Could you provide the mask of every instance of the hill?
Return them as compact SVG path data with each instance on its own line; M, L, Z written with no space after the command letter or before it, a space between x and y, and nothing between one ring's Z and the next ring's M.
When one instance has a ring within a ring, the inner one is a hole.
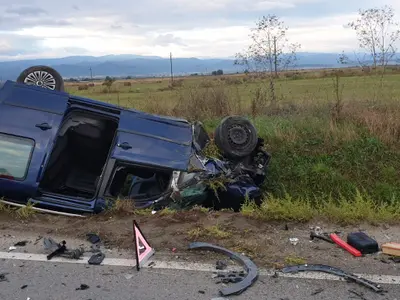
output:
M24 68L34 65L47 65L53 67L61 73L64 78L90 77L92 71L93 77L118 76L146 77L153 76L168 76L170 73L170 59L154 56L144 56L125 54L127 55L111 55L95 57L93 56L73 56L61 58L41 59L36 59L0 62L0 77L3 81L9 79L14 80ZM189 58L173 58L173 72L177 75L188 75L194 73L205 74L210 73L215 70L221 69L226 73L244 72L243 66L234 66L234 58L225 59L217 58L211 59ZM338 62L338 53L299 53L296 68L302 69L319 68L333 68L342 66Z

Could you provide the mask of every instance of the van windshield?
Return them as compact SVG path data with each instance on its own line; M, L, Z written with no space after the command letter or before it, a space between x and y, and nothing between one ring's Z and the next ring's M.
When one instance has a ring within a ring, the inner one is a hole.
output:
M30 139L18 137L0 133L0 178L8 178L18 180L22 180L25 178L34 146L34 141Z

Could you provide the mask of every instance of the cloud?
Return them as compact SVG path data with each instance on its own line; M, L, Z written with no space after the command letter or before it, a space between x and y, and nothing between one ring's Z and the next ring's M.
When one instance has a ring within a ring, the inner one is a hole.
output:
M249 30L262 15L273 13L282 18L289 27L288 35L291 41L301 43L303 51L311 51L339 52L357 48L357 40L353 31L342 26L354 19L359 8L379 7L385 4L390 4L400 13L400 2L396 0L366 0L362 2L339 0L334 1L322 0L207 0L200 1L186 0L152 0L140 1L118 0L88 0L84 1L70 0L61 1L54 5L54 0L18 0L12 5L0 0L0 59L9 59L17 54L18 58L23 57L54 57L71 54L103 55L108 54L134 54L168 56L171 51L174 56L211 56L222 57L231 56L245 48L249 41Z
M34 15L35 16L45 14L47 14L46 10L43 9L39 7L33 6L23 6L15 7L17 6L13 6L11 7L6 9L5 12L5 13L10 14L15 14L21 16L30 16Z
M0 35L0 57L15 57L32 54L36 54L43 50L40 45L41 39L36 38L28 36L19 36L3 34L4 35Z
M172 44L180 45L182 46L186 46L183 42L182 38L174 36L174 35L170 33L168 34L162 35L158 35L154 40L154 44L160 46L168 46Z

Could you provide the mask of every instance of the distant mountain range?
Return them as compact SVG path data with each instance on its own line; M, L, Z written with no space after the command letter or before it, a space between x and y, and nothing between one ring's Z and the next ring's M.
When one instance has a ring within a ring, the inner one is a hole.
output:
M0 62L0 79L5 80L9 79L14 80L18 77L19 73L26 68L33 65L47 65L54 68L65 78L90 78L91 74L95 77L102 77L109 76L120 77L133 76L131 77L168 76L170 73L170 59L154 56L144 56L125 54L127 55L110 55L97 57L91 56L73 56L61 58L39 59ZM235 66L233 57L224 59L218 58L213 59L209 58L204 59L194 58L173 58L172 63L174 75L209 74L214 70L222 69L226 74L230 73L243 72L244 70L243 66ZM296 64L296 69L325 68L334 68L342 66L338 61L339 54L335 53L307 53L303 52L297 54L298 60ZM351 60L355 60L354 55L349 55Z

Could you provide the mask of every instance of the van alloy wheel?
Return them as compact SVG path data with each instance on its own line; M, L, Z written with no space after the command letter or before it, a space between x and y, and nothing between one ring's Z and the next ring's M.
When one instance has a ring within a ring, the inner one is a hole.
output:
M64 81L61 75L54 69L48 66L40 65L36 65L27 68L21 72L16 81L17 83L44 88L49 90L56 91L64 91Z
M34 85L38 86L52 90L56 90L56 81L53 75L45 71L35 71L33 72L28 74L24 80L24 83L30 85Z

